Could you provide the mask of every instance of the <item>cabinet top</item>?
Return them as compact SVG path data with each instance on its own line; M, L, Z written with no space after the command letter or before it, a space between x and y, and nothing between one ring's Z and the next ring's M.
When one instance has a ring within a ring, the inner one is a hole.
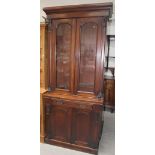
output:
M85 13L86 12L94 12L94 17L95 15L98 16L106 16L111 17L112 14L113 4L114 3L111 2L107 3L87 4L75 5L61 6L53 7L49 7L43 8L43 10L47 15L60 14L58 15L62 14L66 14L79 12ZM58 18L63 18L60 16L56 16ZM75 17L78 17L76 13L76 15L74 14ZM55 16L53 16L51 17L55 18Z

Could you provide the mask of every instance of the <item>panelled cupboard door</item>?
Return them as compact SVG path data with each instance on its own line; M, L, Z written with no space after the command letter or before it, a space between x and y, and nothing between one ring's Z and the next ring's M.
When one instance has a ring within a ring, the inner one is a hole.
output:
M102 88L103 76L103 58L102 60L104 50L103 46L103 35L102 37L103 32L102 21L103 23L103 18L99 17L94 17L96 18L81 18L77 19L76 43L76 49L75 54L76 58L75 73L75 92L81 91L94 93L97 95Z
M87 110L79 109L75 109L73 110L72 121L72 143L83 146L89 146L90 138L92 137L90 137L91 117L91 112Z
M100 138L101 128L101 112L94 112L89 110L81 109L73 109L72 116L72 131L71 135L72 139L71 141L73 144L80 145L85 147L89 147L96 148L98 147L98 142Z
M46 104L46 138L50 139L54 139L59 141L70 142L70 124L70 117L71 109L66 107L53 105L49 104Z
M56 20L52 20L52 27L50 32L49 33L49 48L50 58L49 62L50 70L50 76L49 80L50 86L52 89L64 89L68 90L73 91L74 76L73 71L74 73L74 59L75 33L75 29L76 23L75 19L60 19Z

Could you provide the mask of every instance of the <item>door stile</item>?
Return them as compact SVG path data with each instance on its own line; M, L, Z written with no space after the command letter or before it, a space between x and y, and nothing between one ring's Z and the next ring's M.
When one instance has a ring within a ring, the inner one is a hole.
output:
M72 39L71 54L71 76L70 81L71 79L70 84L70 89L71 93L74 93L75 91L75 85L74 87L75 79L75 64L76 60L75 55L75 45L76 39L75 41L76 35L76 19L73 19L72 22Z
M74 76L75 81L74 90L74 94L77 94L79 79L79 70L80 56L80 24L78 20L76 20L76 33L75 48L75 70L74 74L75 78Z

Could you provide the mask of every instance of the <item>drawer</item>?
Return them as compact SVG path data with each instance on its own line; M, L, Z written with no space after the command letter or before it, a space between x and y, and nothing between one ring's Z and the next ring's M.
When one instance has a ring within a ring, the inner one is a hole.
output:
M44 103L46 103L54 105L67 106L68 107L82 109L92 110L92 105L90 103L84 102L70 101L61 99L49 98L44 98Z

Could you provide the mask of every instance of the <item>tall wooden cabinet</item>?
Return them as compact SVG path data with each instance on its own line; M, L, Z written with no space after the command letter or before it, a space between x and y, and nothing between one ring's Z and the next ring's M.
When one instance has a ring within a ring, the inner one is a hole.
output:
M48 71L47 75L48 85L48 91L43 94L45 118L45 142L51 144L69 148L87 152L97 154L102 131L103 121L103 116L104 100L103 96L104 78L104 54L106 34L106 23L112 12L112 3L106 3L104 4L83 5L59 7L49 7L43 9L47 15L48 33L48 66L47 64Z

